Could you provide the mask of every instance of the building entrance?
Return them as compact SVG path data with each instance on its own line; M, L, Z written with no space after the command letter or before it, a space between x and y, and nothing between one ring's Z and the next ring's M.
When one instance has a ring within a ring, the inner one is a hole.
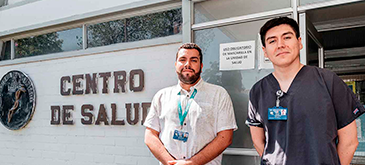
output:
M301 34L303 41L304 48L301 53L301 62L310 65L317 66L328 69L338 74L355 94L363 105L365 102L365 9L365 2L358 2L349 4L329 7L306 11L299 15L299 19ZM356 120L359 143L353 162L357 164L365 164L365 116L363 115Z

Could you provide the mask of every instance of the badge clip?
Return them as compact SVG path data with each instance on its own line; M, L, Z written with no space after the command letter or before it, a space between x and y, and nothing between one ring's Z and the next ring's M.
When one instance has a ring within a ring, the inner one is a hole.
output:
M281 90L279 90L276 92L277 100L276 98L276 103L275 107L271 108L268 109L268 119L271 120L287 120L287 108L281 107L280 104L280 99L284 94L285 93Z

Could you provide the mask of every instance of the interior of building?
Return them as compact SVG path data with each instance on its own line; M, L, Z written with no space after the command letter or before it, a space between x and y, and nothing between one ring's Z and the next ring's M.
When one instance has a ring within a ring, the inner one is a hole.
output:
M359 3L355 3L318 9L306 12L308 20L312 22L319 35L319 40L323 47L323 67L331 70L338 74L353 90L364 105L365 99L365 50L365 2L361 2ZM309 37L307 46L309 50L307 56L307 64L312 65L319 65L319 58L317 48L319 47L316 42L313 41L312 37Z
M365 102L365 9L365 2L358 2L349 4L318 9L314 10L306 11L307 22L310 21L315 28L316 32L308 32L311 33L316 33L315 35L306 33L308 37L307 44L307 64L310 65L322 66L333 71L341 77L344 81L353 91L361 102L363 105ZM364 156L365 146L364 131L360 128L365 127L365 119L363 115L357 120L358 132L358 138L360 143L357 152L358 156ZM323 48L323 56L321 56L321 48Z

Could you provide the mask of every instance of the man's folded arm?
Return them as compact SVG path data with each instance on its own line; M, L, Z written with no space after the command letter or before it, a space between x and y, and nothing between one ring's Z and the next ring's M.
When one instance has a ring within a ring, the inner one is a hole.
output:
M171 164L184 165L203 165L211 161L221 154L228 146L232 143L233 129L228 129L230 130L225 130L218 132L216 137L209 143L200 151L188 160L180 160L172 161L168 162Z
M159 138L159 132L155 130L148 127L146 127L145 136L145 143L153 154L159 161L165 165L168 165L168 161L176 160L168 153L163 144Z

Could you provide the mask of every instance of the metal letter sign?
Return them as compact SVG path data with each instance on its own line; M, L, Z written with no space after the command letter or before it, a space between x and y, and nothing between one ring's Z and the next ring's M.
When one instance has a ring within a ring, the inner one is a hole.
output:
M35 88L30 78L24 73L20 71L13 70L9 72L3 76L0 82L0 120L3 125L7 128L11 130L18 130L26 126L31 119L35 109L36 101L36 93Z

